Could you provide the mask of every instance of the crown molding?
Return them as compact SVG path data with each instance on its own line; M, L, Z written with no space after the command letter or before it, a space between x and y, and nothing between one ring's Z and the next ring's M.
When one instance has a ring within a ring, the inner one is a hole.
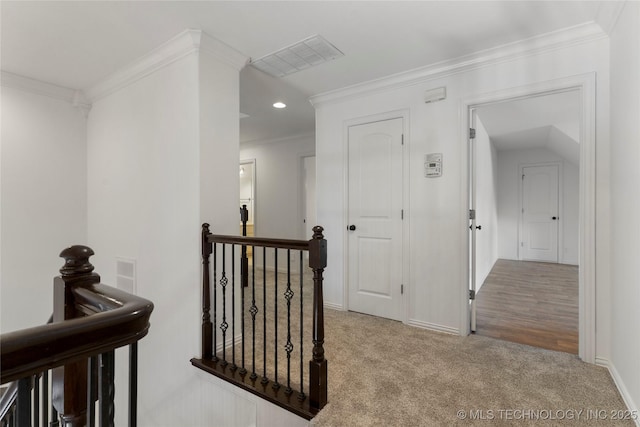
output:
M308 99L314 107L329 103L338 102L367 95L419 84L427 81L473 70L494 64L512 61L524 57L536 55L608 37L599 25L592 21L582 24L522 40L483 50L467 55L377 79L312 96Z
M241 148L252 145L260 145L269 144L284 143L302 139L311 138L315 138L315 131L310 132L306 132L288 136L276 138L264 139L257 139L245 141L240 141Z
M599 5L595 20L600 26L604 32L610 35L614 29L627 1L627 0L617 1L601 2Z
M0 77L0 84L5 87L17 88L23 90L33 93L64 101L72 104L78 91L73 89L56 85L9 72L2 70Z
M84 92L88 99L92 102L117 91L192 53L205 52L214 56L222 62L233 67L239 71L247 62L248 58L224 43L198 29L187 29L148 53L126 66Z
M232 47L204 32L198 30L199 34L198 41L196 42L197 46L201 52L210 54L222 62L239 71L249 62L249 57L243 54Z

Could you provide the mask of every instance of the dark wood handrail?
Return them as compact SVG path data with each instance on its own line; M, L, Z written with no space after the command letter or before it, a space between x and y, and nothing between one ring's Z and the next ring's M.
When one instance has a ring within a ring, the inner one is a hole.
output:
M52 368L62 366L74 361L103 353L138 341L148 333L150 316L153 309L153 302L100 283L98 275L90 271L77 274L78 269L85 266L77 266L74 275L69 268L60 270L64 276L54 279L59 282L76 282L68 288L75 302L75 309L83 316L67 320L56 320L52 323L0 335L0 384L11 382ZM66 258L69 265L71 259L78 264L75 253Z
M1 383L6 383L81 359L136 342L147 334L149 327L149 318L154 307L150 301L102 284L95 284L87 288L74 289L75 296L79 299L95 308L98 313L94 315L30 328L4 334L0 338L1 357L0 361Z
M250 237L224 235L208 234L206 237L208 243L214 243L233 244L249 246L264 247L297 250L309 250L309 241L305 240L280 239L272 238Z

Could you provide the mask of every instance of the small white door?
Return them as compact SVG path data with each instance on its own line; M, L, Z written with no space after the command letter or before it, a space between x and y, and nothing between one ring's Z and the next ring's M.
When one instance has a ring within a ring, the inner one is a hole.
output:
M399 118L349 127L348 138L348 257L349 299L348 305L350 310L402 321L402 267L403 263L402 220L402 159L403 147L402 143L403 119Z
M522 205L521 209L522 219L522 226L520 248L520 259L525 260L551 262L558 263L559 199L559 170L558 165L546 165L544 166L527 166L522 168Z

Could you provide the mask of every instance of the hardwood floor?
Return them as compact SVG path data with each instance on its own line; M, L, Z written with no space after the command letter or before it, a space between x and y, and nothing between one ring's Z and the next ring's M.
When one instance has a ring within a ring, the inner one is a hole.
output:
M578 267L570 265L508 260L499 259L494 266L477 295L477 326L476 334L553 350L578 354Z

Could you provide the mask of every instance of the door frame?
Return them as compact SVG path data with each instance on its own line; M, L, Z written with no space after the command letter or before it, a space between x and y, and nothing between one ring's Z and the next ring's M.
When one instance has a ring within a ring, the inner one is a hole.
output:
M312 157L316 157L315 152L298 153L298 201L299 199L298 209L299 232L302 240L309 240L313 236L307 235L305 219L306 219L306 210L305 167L304 163L306 158Z
M343 193L343 205L342 232L344 252L343 257L344 268L343 273L343 292L344 310L349 310L349 235L347 231L348 222L349 190L349 152L348 148L349 136L349 127L398 118L403 118L403 125L404 147L402 157L402 194L404 217L402 224L402 282L404 289L402 305L403 306L402 321L405 325L409 322L410 314L411 289L410 282L410 237L409 190L409 156L410 146L409 125L410 109L402 109L349 119L343 122Z
M584 362L595 363L596 337L596 312L595 308L596 296L595 284L596 274L595 238L596 234L595 220L596 210L595 196L596 192L596 73L592 72L573 76L505 89L463 98L460 104L460 134L462 171L461 192L463 209L460 213L460 227L461 259L465 260L463 276L464 279L460 285L461 316L460 321L460 335L468 335L470 331L469 294L469 252L470 248L468 228L469 224L469 200L470 196L469 173L469 114L473 107L573 90L580 90L581 96L579 191L579 351L578 355Z
M564 184L563 175L563 162L542 162L538 163L523 163L518 165L518 178L522 176L524 168L528 167L547 166L557 166L558 170L558 215L559 219L557 233L557 263L561 263L563 259L561 248L564 248L564 225L564 208L563 201L564 193L563 188ZM523 253L520 243L522 241L524 228L522 208L524 199L524 185L521 179L518 188L518 207L520 210L518 217L518 232L517 236L518 242L517 248L518 260L523 260Z
M239 161L239 166L246 165L251 165L253 174L252 179L252 212L253 218L254 236L257 228L256 220L257 216L256 204L257 194L257 190L256 186L257 182L256 159L252 158L253 159L245 159Z

